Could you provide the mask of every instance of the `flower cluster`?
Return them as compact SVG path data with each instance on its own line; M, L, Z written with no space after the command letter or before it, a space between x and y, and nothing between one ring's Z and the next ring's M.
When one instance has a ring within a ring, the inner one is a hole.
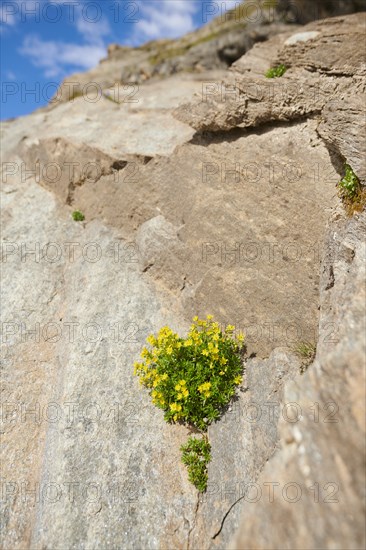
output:
M242 382L242 361L239 353L243 347L243 335L233 336L234 326L228 325L225 330L221 330L219 324L213 320L213 316L209 315L203 320L195 316L186 339L181 338L168 327L164 327L155 335L150 335L147 339L148 347L144 347L141 353L142 361L134 364L134 372L139 378L141 384L150 390L153 403L164 411L166 421L179 421L192 424L202 430L206 430L209 424L220 416L222 410L234 394L236 386Z

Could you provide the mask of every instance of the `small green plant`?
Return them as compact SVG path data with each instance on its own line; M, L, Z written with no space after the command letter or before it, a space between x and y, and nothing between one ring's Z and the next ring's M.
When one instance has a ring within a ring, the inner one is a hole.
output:
M185 445L181 445L182 457L182 461L187 467L189 480L200 492L204 492L207 487L208 477L207 466L211 458L211 447L206 436L201 439L194 437L190 437Z
M277 66L269 69L265 74L266 77L269 78L277 78L283 76L287 70L287 67L282 64L281 64Z
M359 179L349 164L345 164L345 174L341 181L338 184L339 195L349 216L351 216L354 212L361 211L365 208L366 202L366 190L360 183Z
M74 221L79 222L80 222L85 220L85 216L79 211L75 211L72 213L72 217Z
M292 350L302 359L302 364L301 373L305 372L308 366L312 363L315 358L316 352L316 344L306 341L302 341L297 344Z
M242 365L241 352L244 348L244 335L238 334L234 339L235 326L229 325L222 331L211 315L207 315L206 321L194 317L187 338L181 338L168 327L163 327L156 336L150 335L147 339L150 349L144 347L141 353L143 361L134 363L134 374L139 377L141 384L150 390L153 404L162 409L166 421L183 423L194 427L202 432L206 432L209 425L219 418L235 393L236 388L242 381Z
M341 181L338 184L340 191L341 196L351 200L356 196L360 183L358 178L352 169L348 164L345 164L345 174Z

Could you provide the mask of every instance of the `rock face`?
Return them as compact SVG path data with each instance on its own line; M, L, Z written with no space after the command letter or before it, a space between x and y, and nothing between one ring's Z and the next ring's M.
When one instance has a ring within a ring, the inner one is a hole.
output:
M160 40L150 42L138 48L131 48L112 44L108 50L108 55L96 68L84 73L73 75L65 80L48 108L51 108L76 97L88 95L96 84L102 90L117 84L137 86L149 80L159 80L177 73L201 73L205 71L226 69L252 47L257 42L262 42L275 35L286 30L288 26L285 15L273 7L270 3L259 1L256 6L246 7L238 4L235 8L227 12L223 9L226 4L207 4L202 7L203 22L207 12L217 14L213 20L199 29L176 40Z
M204 102L200 99L194 104L180 106L176 113L178 118L194 127L198 131L225 132L237 127L245 128L256 127L269 122L284 122L319 116L319 133L332 153L351 164L363 183L366 184L366 161L362 151L366 136L365 126L362 122L364 116L365 82L366 69L362 50L354 47L356 43L363 40L366 22L365 14L351 16L346 19L332 19L307 25L301 33L295 33L284 40L281 36L265 45L264 52L261 45L257 46L234 65L232 78L222 85L223 92L210 94ZM284 76L274 82L258 75L252 78L250 73L259 56L262 62L261 69L282 64L289 68ZM236 93L229 93L234 85ZM349 140L344 138L347 134L353 137ZM350 102L345 106L346 96ZM336 31L337 41L333 42ZM266 61L263 65L264 53Z
M257 484L263 491L262 498L255 502L245 502L242 508L241 526L230 547L239 549L244 548L362 548L365 544L363 492L365 480L361 442L365 441L365 400L364 396L365 378L366 332L365 314L366 218L364 214L348 222L338 220L333 223L327 238L321 278L321 309L317 355L314 363L303 377L287 383L284 388L283 403L296 403L296 411L290 422L281 417L279 423L280 447L257 480ZM268 368L274 365L274 356L268 359ZM270 487L273 491L271 502L269 498Z
M317 19L322 19L328 17L333 17L339 15L350 14L359 11L364 11L365 7L363 0L338 0L334 1L320 0L278 0L276 7L277 12L283 16L288 21L304 24Z
M93 102L87 93L3 125L2 346L4 350L2 398L2 548L7 549L121 548L194 549L229 548L365 548L362 513L364 417L362 388L365 347L365 212L348 220L338 199L336 187L347 161L365 185L364 88L365 65L359 47L365 23L365 13L311 23L305 27L267 25L266 38L232 64L248 47L229 19L221 36L215 20L197 35L183 38L181 43L159 42L134 50L111 46L108 61L81 77L79 84L98 81L102 92ZM199 496L189 481L178 450L189 434L185 426L166 424L131 374L146 336L167 324L184 336L193 315L213 314L223 324L234 324L246 333L248 350L243 384L229 411L208 430L212 449L207 493ZM166 79L146 77L144 84L123 87L119 81L127 57L133 64L148 54L167 66ZM317 345L316 357L305 373L303 360L293 349L304 340ZM201 48L215 39L214 61L188 73L194 58L209 59ZM289 67L283 78L266 80L262 73L278 62ZM85 215L85 222L75 223L70 214L77 209ZM165 51L190 43L176 58ZM173 58L182 73L171 75Z

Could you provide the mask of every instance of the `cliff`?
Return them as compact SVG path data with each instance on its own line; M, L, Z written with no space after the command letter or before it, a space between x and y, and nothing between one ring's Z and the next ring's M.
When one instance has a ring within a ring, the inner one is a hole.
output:
M365 63L361 45L364 39L366 14L341 15L300 26L309 16L288 24L291 8L280 2L282 11L263 10L260 22L248 25L232 18L222 24L217 21L177 42L151 43L136 49L111 47L108 58L92 71L66 79L51 106L2 125L3 286L2 483L3 549L124 548L217 548L360 549L365 547L363 494L365 335L365 210L347 214L336 190L347 162L365 186ZM181 424L168 425L135 380L132 367L148 334L167 324L184 336L193 316L209 314L244 331L247 345L243 383L230 409L209 430L212 451L207 492L200 495L189 482L178 451L189 430ZM268 79L264 73L281 63L287 70L281 78ZM93 100L85 85L96 81L101 93ZM78 209L86 220L76 224L71 215Z

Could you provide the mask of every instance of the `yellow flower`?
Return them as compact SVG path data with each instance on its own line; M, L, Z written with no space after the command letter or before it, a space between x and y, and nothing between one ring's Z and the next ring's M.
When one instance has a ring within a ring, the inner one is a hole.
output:
M189 339L184 342L184 347L188 347L192 345L193 343L192 339Z
M219 374L220 376L221 374L221 376L225 374L225 372L224 371L220 371Z
M179 383L181 385L186 385L186 381L184 380L180 380Z
M242 343L244 340L244 335L242 334L238 334L240 335L236 335L238 336L236 337L238 341Z
M194 316L196 317L193 317L193 321L195 322L198 321L198 316Z
M177 395L177 399L180 400L184 397L183 396L182 393L178 393Z
M161 376L161 380L162 380L164 381L168 379L168 375L169 374L165 373Z
M211 383L209 382L205 382L198 387L198 391L201 393L208 391L211 387Z
M175 389L176 391L180 391L181 387L179 383L175 385Z
M169 346L166 351L168 355L171 355L173 353L173 349L172 346Z
M238 385L239 384L242 382L242 376L240 375L236 376L234 379L234 383Z
M223 365L225 365L228 361L227 359L223 357L223 358L220 359L220 363Z
M207 314L207 319L209 320L213 319L213 315L209 314L208 316Z
M186 398L189 396L189 391L186 389L184 389L183 392L183 397Z
M176 411L178 412L182 410L182 406L181 405L176 403L172 403L170 406L171 411Z
M134 362L134 375L137 375L138 371L141 370L142 365L140 363L136 362Z
M226 332L231 332L235 330L235 326L231 325L227 325L226 330Z
M155 339L154 335L150 335L146 338L146 342L153 346L156 344L156 337Z
M207 349L203 349L201 353L203 353L201 354L207 356L209 355L209 351Z

